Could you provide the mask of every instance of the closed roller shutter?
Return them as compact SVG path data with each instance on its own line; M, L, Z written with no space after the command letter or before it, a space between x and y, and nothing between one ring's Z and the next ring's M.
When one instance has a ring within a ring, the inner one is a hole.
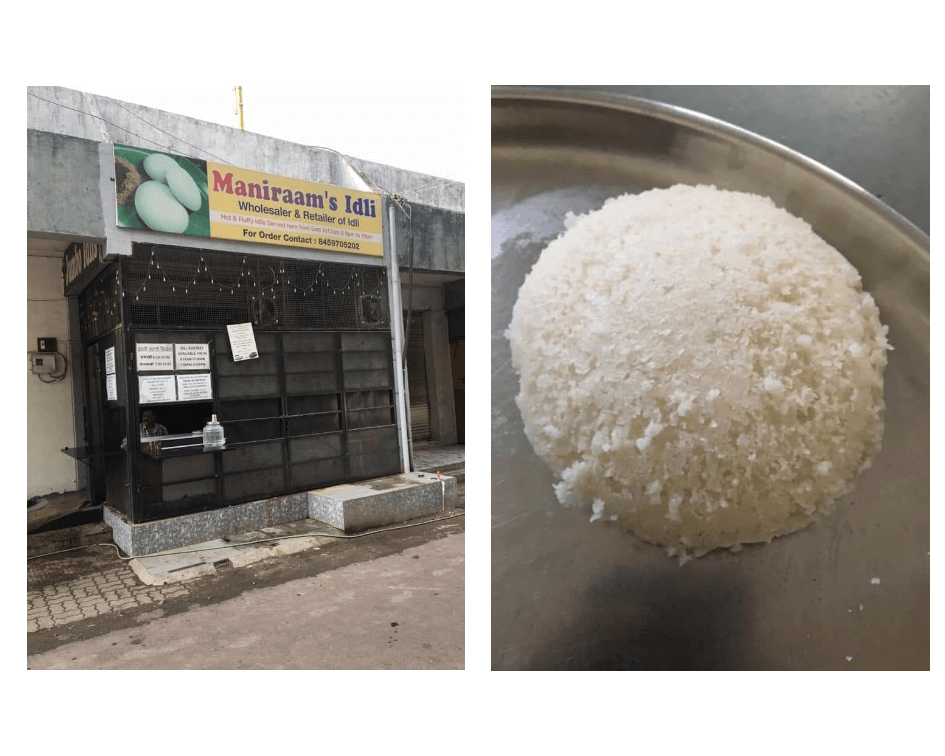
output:
M430 419L429 396L427 384L427 375L425 359L422 320L419 313L414 313L410 327L407 351L408 384L410 403L410 419L412 438L414 442L424 441L432 438Z

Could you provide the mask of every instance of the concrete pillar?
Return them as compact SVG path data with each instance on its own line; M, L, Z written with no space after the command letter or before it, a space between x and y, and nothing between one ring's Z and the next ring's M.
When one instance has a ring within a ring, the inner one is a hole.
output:
M431 421L431 433L434 441L449 445L456 444L458 437L457 432L448 336L448 321L446 313L441 310L429 310L422 313L428 391L430 403Z

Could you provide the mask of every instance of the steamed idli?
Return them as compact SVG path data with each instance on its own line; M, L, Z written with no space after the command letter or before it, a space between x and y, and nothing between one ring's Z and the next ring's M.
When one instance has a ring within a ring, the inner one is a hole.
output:
M704 186L679 186L609 199L600 210L566 219L566 230L544 250L520 290L508 331L513 366L520 376L518 403L530 443L560 479L554 490L562 504L583 507L684 559L719 548L764 541L798 530L829 511L879 452L883 430L883 375L889 347L877 307L852 265L804 222L778 207L768 198Z

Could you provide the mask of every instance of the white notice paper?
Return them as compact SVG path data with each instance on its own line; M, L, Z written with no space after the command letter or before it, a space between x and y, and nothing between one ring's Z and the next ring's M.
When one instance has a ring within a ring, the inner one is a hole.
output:
M136 343L137 371L174 370L174 344Z
M177 375L178 401L212 399L211 374L206 374L184 375Z
M179 343L174 345L176 370L210 370L210 359L209 344L181 344Z
M243 323L245 324L227 325L231 349L234 361L259 358L253 330L251 323Z
M171 402L176 401L175 380L175 375L164 375L160 376L139 376L139 404L162 402Z
M115 375L115 347L106 348L105 357L105 365L106 375Z
M106 385L107 401L117 401L117 391L116 374L110 374L106 376Z

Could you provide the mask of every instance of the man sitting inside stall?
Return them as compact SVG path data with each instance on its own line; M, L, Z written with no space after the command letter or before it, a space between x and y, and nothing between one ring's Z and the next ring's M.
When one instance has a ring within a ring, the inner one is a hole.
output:
M156 422L156 417L153 411L149 409L145 409L142 414L142 421L140 424L140 434L141 438L147 437L151 437L169 435L165 426Z

